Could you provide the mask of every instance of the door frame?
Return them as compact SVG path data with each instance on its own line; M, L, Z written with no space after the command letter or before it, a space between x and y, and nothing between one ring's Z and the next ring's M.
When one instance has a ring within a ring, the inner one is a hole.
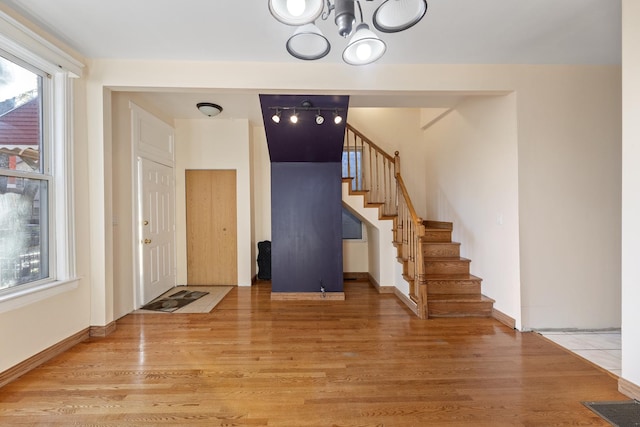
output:
M164 165L172 169L173 187L173 216L174 222L173 233L173 260L175 281L173 287L177 286L177 250L176 245L177 241L176 232L176 190L175 186L176 180L175 172L174 128L130 101L129 105L131 112L131 156L132 178L131 182L132 206L135 210L132 215L132 245L135 256L133 268L133 285L131 291L133 295L133 310L139 309L144 303L143 288L143 248L142 237L143 233L142 202L140 193L141 177L140 159L151 161ZM148 143L151 141L143 141L141 134L143 121L154 126L165 135L167 139L154 145Z

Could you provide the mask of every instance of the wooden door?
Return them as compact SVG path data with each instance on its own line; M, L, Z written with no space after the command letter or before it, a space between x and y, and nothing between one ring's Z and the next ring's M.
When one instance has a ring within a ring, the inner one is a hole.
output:
M237 218L236 195L236 170L186 170L186 187L187 252L187 276L189 285L237 285Z

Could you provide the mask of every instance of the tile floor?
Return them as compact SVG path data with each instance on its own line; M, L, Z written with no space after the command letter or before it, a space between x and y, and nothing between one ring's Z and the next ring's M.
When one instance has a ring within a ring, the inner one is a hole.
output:
M621 334L620 330L587 331L552 331L538 330L537 332L545 337L618 376L621 374Z

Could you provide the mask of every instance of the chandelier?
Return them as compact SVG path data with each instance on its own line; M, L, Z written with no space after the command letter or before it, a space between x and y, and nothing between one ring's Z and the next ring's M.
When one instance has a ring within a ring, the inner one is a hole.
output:
M286 50L294 57L305 60L317 60L327 55L331 48L329 41L315 24L317 19L327 20L333 10L338 34L345 38L350 38L342 56L345 62L352 65L363 65L373 63L382 57L386 50L386 43L374 33L364 21L360 0L269 0L269 10L274 18L284 24L298 27L286 43ZM376 30L385 33L393 33L403 31L418 23L427 12L427 0L382 0L382 4L374 12L371 20ZM360 23L354 28L356 21L355 7L357 3Z

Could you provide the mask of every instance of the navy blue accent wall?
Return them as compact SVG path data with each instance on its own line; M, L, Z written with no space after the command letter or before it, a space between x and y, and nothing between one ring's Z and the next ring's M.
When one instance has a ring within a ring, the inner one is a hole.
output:
M343 292L341 201L341 163L284 162L271 164L272 196L272 292L319 292L321 279L327 292Z
M341 173L341 161L349 97L345 96L293 95L260 95L260 99L271 163L271 211L272 225L271 270L272 292L320 292L321 280L326 292L343 292ZM322 111L326 121L320 126L314 121L318 110L299 111L299 122L293 125L288 119L293 107L300 107L306 100ZM287 107L292 109L283 111L280 123L274 123L271 119L275 107ZM333 112L337 108L343 116L343 123L336 125L333 120Z

